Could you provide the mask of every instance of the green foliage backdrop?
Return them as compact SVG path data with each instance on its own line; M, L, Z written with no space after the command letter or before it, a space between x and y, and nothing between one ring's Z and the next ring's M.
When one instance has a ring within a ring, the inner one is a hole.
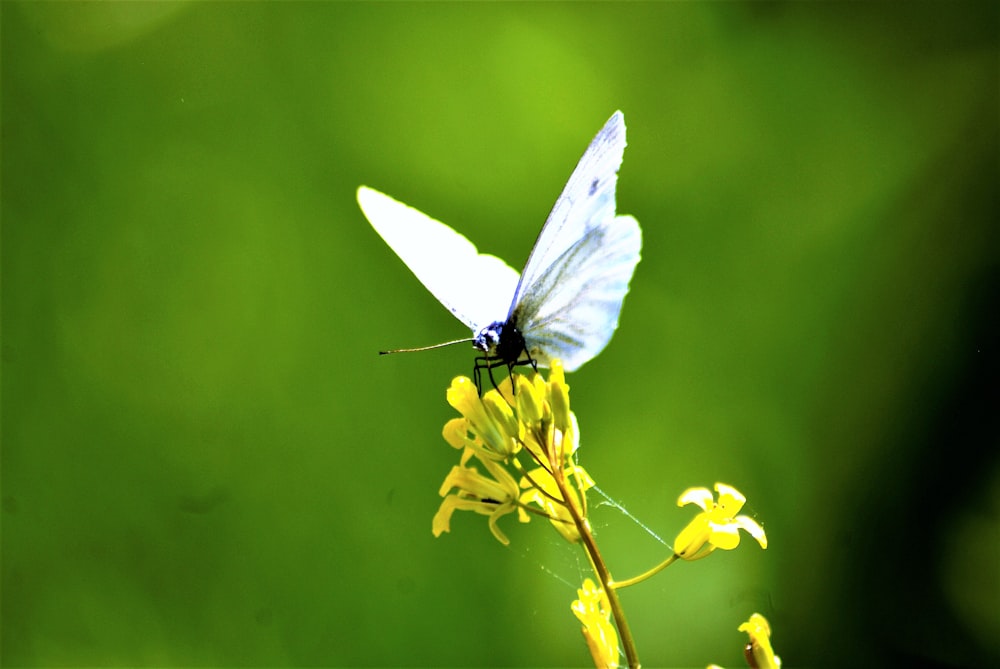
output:
M647 666L742 666L739 623L756 609L771 619L776 648L790 665L990 664L1000 659L1000 469L997 456L998 9L995 3L516 3L2 3L2 661L4 665L584 666L590 661L569 607L583 572L546 525L507 526L513 547L497 545L479 517L456 517L451 535L430 536L438 486L456 457L439 435L452 412L443 399L449 379L472 368L465 348L379 359L377 349L428 344L467 334L408 273L363 219L353 195L363 182L419 207L518 267L581 152L614 109L624 110L629 142L619 184L619 209L641 221L645 246L617 334L605 353L569 378L583 434L581 460L606 492L669 541L691 515L673 506L684 487L724 481L742 489L772 544L674 567L623 597ZM624 515L602 508L598 533L616 576L630 576L658 561L666 550Z

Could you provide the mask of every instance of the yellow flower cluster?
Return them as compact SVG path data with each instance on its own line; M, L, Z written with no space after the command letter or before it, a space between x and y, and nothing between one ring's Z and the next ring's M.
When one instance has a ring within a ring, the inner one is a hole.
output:
M581 539L574 519L586 516L585 491L593 486L593 481L582 467L576 464L573 455L579 444L579 430L576 418L569 407L569 390L560 362L553 360L548 382L537 371L529 376L515 373L481 397L473 381L466 377L456 377L447 391L447 402L462 415L447 422L443 430L445 441L461 451L460 461L446 477L439 491L444 499L433 520L432 529L435 536L450 531L450 519L456 509L472 511L489 517L489 526L496 539L507 545L509 540L496 524L500 517L516 511L521 522L529 522L532 513L548 518L567 541L577 542ZM571 514L569 504L577 513Z
M488 517L488 525L495 538L505 545L511 542L497 524L502 517L515 513L523 524L534 515L547 519L566 541L581 544L589 557L595 579L587 578L572 605L596 667L618 667L622 656L631 667L639 664L633 639L618 594L621 589L644 581L673 563L698 560L719 549L730 551L738 546L745 531L764 549L768 544L763 528L749 516L739 514L747 499L734 487L717 482L715 493L706 488L689 488L680 495L677 506L695 505L701 509L677 535L670 555L661 563L634 578L615 580L601 555L588 522L586 493L595 483L574 457L580 442L578 421L570 409L569 390L560 361L552 361L548 381L536 371L528 374L514 373L480 397L476 384L467 377L455 377L446 393L447 401L461 415L448 421L441 432L448 444L460 451L459 463L450 470L438 491L443 500L431 523L434 536L449 532L454 511L471 511ZM766 619L756 614L740 628L751 636L746 648L747 661L753 669L776 669L781 663L772 653Z

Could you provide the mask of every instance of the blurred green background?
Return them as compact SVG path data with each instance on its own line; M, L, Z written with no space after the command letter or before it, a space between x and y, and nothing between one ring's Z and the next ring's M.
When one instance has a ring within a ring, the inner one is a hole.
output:
M775 646L789 666L986 665L1000 661L1000 467L997 454L998 125L998 12L996 3L670 3L666 4L260 3L2 3L2 662L6 665L586 666L590 660L569 607L585 571L546 524L505 522L512 548L494 542L483 518L459 513L448 536L431 537L438 487L457 456L439 435L452 413L443 396L451 377L471 371L472 353L464 347L379 359L379 348L424 345L467 335L371 230L354 202L357 185L367 183L427 212L518 267L586 144L616 108L625 111L629 143L619 181L618 207L643 225L644 251L615 338L604 353L569 378L582 430L581 460L605 491L668 542L693 514L674 505L684 487L724 481L741 489L772 542L673 567L623 597L646 666L743 666L740 623L756 610L770 618ZM600 539L615 575L627 577L660 561L666 550L631 520L604 506L595 512Z

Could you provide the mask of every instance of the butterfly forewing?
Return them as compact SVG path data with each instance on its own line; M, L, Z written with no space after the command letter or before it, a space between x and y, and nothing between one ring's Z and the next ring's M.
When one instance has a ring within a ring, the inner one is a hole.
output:
M469 240L448 226L376 190L362 186L357 193L359 205L373 227L427 289L451 312L475 332L503 315L518 282L518 273L497 257L480 253Z
M618 170L621 165L626 144L623 114L617 110L592 141L578 163L542 228L521 274L515 295L509 306L508 317L512 316L518 303L534 284L539 276L544 272L570 247L582 239L588 230L613 218L615 214L615 191Z
M522 273L508 319L514 322L524 337L529 354L540 364L545 365L553 358L560 358L567 372L574 370L598 354L608 343L617 327L620 310L636 265L640 259L641 232L637 221L630 216L615 216L615 188L626 142L622 112L616 112L593 140L581 159L550 214Z

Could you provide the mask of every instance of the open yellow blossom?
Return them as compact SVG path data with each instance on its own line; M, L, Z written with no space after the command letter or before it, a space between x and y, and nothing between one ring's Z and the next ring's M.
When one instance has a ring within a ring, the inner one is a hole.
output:
M740 541L739 529L749 533L763 548L767 548L767 540L763 528L749 516L737 515L747 500L736 488L718 482L714 487L719 494L718 502L713 501L713 494L706 488L690 488L683 493L678 500L678 506L696 504L703 509L678 535L674 543L674 554L686 560L695 560L706 556L716 549L731 550L737 547Z
M499 518L517 509L519 490L517 483L504 468L489 460L482 460L482 464L494 478L487 477L473 467L455 465L441 486L439 493L444 499L432 522L432 530L435 537L450 531L450 520L454 510L470 510L480 514L489 516L489 527L494 536L505 545L509 545L509 540L498 527L497 522Z
M611 608L606 593L589 578L583 581L583 587L578 590L578 599L573 602L571 606L573 612L583 625L582 631L592 655L596 668L617 668L619 664L619 639L614 626L611 621Z

